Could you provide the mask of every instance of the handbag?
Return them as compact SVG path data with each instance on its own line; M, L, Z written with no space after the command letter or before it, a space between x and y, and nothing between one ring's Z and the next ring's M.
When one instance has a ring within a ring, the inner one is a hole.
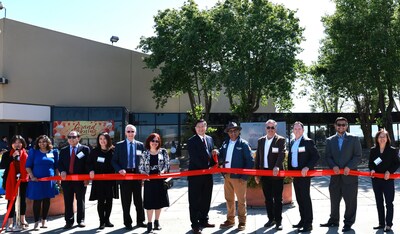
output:
M167 190L173 187L173 180L171 177L164 180L164 189Z

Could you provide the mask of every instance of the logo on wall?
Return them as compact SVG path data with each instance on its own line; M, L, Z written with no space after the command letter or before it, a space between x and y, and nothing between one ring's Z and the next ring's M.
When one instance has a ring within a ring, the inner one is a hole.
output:
M53 121L53 137L60 139L66 139L69 132L74 130L80 133L81 138L96 138L99 133L104 132L110 133L109 134L112 139L114 136L114 121L109 121Z

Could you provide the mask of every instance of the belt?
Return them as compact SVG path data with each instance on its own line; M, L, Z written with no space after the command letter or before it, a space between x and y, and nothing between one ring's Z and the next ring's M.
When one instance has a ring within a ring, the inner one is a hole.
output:
M130 169L125 169L126 172L136 172L135 169L136 168L128 168Z

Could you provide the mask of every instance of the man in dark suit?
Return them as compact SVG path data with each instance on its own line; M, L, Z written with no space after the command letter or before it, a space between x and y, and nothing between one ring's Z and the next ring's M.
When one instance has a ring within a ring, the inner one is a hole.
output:
M266 122L266 135L262 137L258 140L258 145L255 160L255 169L273 170L273 176L267 176L261 177L262 186L265 199L268 221L264 226L268 228L274 225L276 230L282 230L282 203L283 181L283 177L275 177L278 175L279 171L283 169L283 161L285 156L286 144L285 138L276 134L277 126L277 122L271 119ZM260 177L256 176L255 179L256 183L260 183Z
M205 175L195 176L189 176L188 179L189 206L191 225L193 233L197 234L200 233L202 228L215 227L215 225L208 222L208 213L210 208L213 184L213 177L210 173ZM213 160L211 153L214 147L213 140L210 136L206 135L207 124L205 120L201 119L196 122L195 129L196 133L197 134L188 139L189 166L189 170L195 170L208 169L218 163Z
M334 227L339 225L339 214L340 202L343 197L346 207L344 217L344 226L342 229L343 232L350 231L352 226L355 222L357 206L358 180L358 176L349 176L350 169L356 170L361 157L362 150L359 138L346 132L348 126L348 122L346 118L342 117L338 117L335 122L335 126L337 133L327 139L325 153L327 162L330 168L332 168L336 175L331 176L329 187L331 207L331 212L329 222L319 225L323 227ZM344 169L344 175L339 175L340 169Z
M219 158L224 168L233 168L252 169L254 165L252 156L251 155L251 149L247 141L246 141L240 137L240 133L241 127L234 122L230 122L224 131L229 135L229 139L223 142L222 146L219 151ZM241 231L245 230L246 222L246 213L247 215L246 205L247 175L239 174L224 174L224 191L227 209L227 220L219 226L222 228L231 228L235 223L235 194L238 201L238 217L239 221L238 230Z
M58 167L61 175L61 179L65 180L66 175L80 174L84 174L88 173L87 162L88 157L90 153L90 150L88 146L82 145L79 143L80 139L80 134L76 131L72 131L67 135L69 145L61 149L59 158ZM77 204L77 221L79 227L85 227L85 200L86 188L88 181L62 181L61 184L64 194L65 216L66 226L65 224L64 229L68 229L72 227L74 220L73 205L74 195L76 196Z
M311 177L306 177L308 170L313 169L320 157L318 152L313 141L307 137L303 135L304 131L304 127L303 123L299 122L294 122L293 129L294 139L291 140L289 149L288 162L288 170L301 170L302 177L295 177L293 181L296 197L299 207L300 216L301 218L298 224L292 226L295 228L299 228L297 232L308 232L312 230L313 212L312 208L312 204L310 194L310 189Z
M139 167L140 156L145 149L143 143L135 140L136 131L136 127L130 124L125 127L126 140L116 143L115 150L112 160L112 164L115 170L120 174L125 176L128 173L139 173L138 165ZM134 203L136 210L137 218L136 216L137 227L148 227L144 224L145 218L142 199L142 180L124 180L120 182L121 200L123 211L123 216L125 228L128 230L132 230L132 219L130 215L130 208L133 196Z

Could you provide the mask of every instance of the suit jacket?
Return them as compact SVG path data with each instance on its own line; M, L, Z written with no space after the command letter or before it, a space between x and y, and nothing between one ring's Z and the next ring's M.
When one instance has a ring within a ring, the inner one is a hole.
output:
M338 143L338 138L337 134L327 138L326 144L325 155L327 162L330 168L337 166L341 169L348 167L353 170L357 169L358 164L359 164L362 153L362 149L361 144L358 137L348 133L346 133L344 137L343 145L341 150L339 150ZM358 176L348 176L340 175L344 183L358 183ZM331 180L335 178L339 176L331 176Z
M303 169L301 168L307 167L310 169L314 169L315 165L319 159L321 157L320 156L316 147L313 140L310 139L304 136L303 136L301 140L300 139L299 148L304 146L305 151L303 152L298 152L298 160L297 158L298 164L298 168ZM289 170L293 170L292 163L291 165L292 157L292 153L291 149L294 142L294 140L291 140L289 149L288 162L288 168Z
M116 144L115 149L114 155L112 159L112 165L116 172L118 172L122 169L127 169L128 159L128 155L127 148L128 140L123 140L125 141L121 141ZM136 149L134 153L135 155L135 173L139 173L139 169L140 159L139 157L143 154L137 155L138 151L142 151L141 152L145 151L145 149L143 143L135 140L135 149Z
M379 146L377 147L372 147L370 152L369 161L369 169L371 170L375 170L376 173L384 173L388 170L392 175L397 170L400 164L398 155L396 149L392 147L386 147L381 155L380 151ZM379 157L380 157L382 161L377 165L373 162Z
M272 169L271 170L275 167L277 167L282 170L283 168L283 161L285 156L286 144L285 138L281 136L276 134L274 137L268 152L268 169ZM256 151L255 161L254 163L255 169L264 169L264 154L265 144L267 137L268 136L264 136L258 139L258 147ZM271 148L278 148L278 152L273 153Z
M233 152L232 155L231 168L236 168L251 169L255 166L254 165L253 159L251 155L251 150L249 145L247 141L244 140L239 136L234 146ZM229 143L229 139L225 141L224 141L220 149L219 150L219 161L223 162L224 163L226 160L226 155L228 148ZM247 181L248 175L236 174L231 174L231 178L240 178ZM225 164L222 166L225 167Z
M214 147L214 145L212 137L205 135L205 140L207 144L207 150L206 148L200 137L197 134L189 138L188 142L189 164L189 170L192 170L207 169L211 167L216 164L212 158L212 157L211 153Z
M90 153L90 149L89 147L84 145L78 144L77 147L76 153L76 157L74 163L74 174L86 174L89 172L89 168L87 166L87 161ZM70 147L69 145L63 148L62 148L59 155L58 168L60 172L65 171L67 175L69 174L70 158ZM81 151L85 155L80 158L77 156Z

